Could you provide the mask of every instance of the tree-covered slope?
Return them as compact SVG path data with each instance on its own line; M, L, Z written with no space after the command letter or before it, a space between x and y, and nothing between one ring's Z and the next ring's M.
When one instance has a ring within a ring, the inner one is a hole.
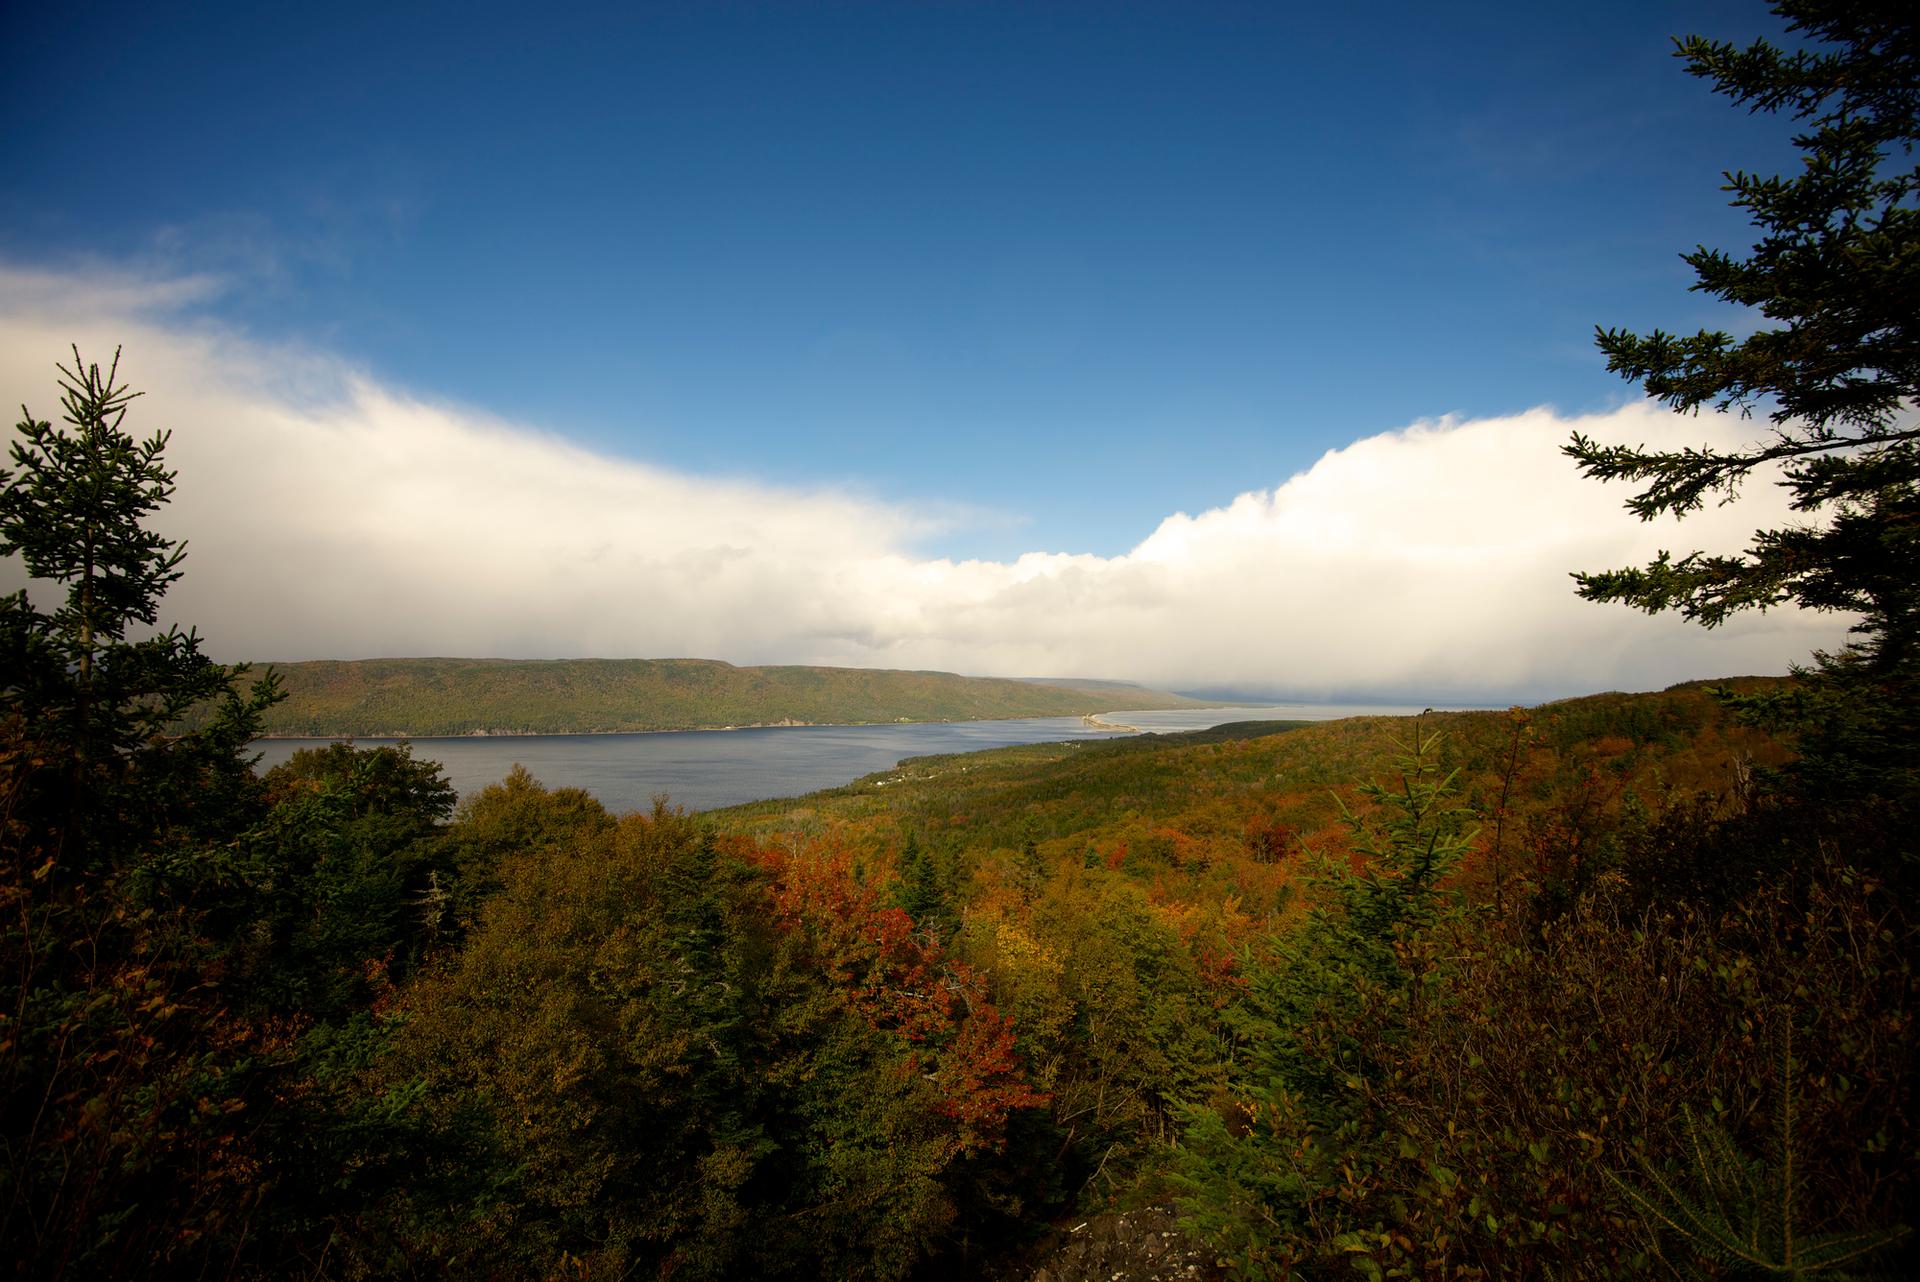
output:
M1447 734L1448 767L1461 767L1460 788L1481 810L1495 809L1504 779L1511 809L1564 790L1616 797L1628 782L1657 791L1708 792L1724 788L1737 760L1779 761L1781 748L1768 736L1734 725L1700 682L1658 693L1594 695L1547 704L1528 713L1517 742L1511 713L1446 711L1422 717L1357 717L1328 722L1246 722L1196 732L1019 746L966 754L910 758L893 769L802 798L758 802L707 813L723 830L767 836L806 826L903 834L985 850L1098 838L1124 840L1129 829L1184 819L1193 838L1207 834L1239 849L1253 828L1279 821L1297 833L1338 825L1335 795L1386 770L1396 744L1414 734L1416 723ZM1784 688L1778 679L1738 678L1715 684L1750 693ZM1596 762L1604 766L1605 785L1584 775Z
M267 717L266 732L281 736L459 735L481 733L593 733L698 729L790 723L847 724L1075 715L1106 711L1205 705L1163 692L1109 683L1096 689L1070 689L1015 680L964 677L946 673L791 666L739 667L713 659L533 660L406 658L273 664L289 696Z
M1013 1021L1018 1055L1047 1109L1009 1136L1008 1164L1040 1174L1023 1191L1033 1205L1088 1215L1101 1206L1173 1205L1235 1277L1447 1276L1628 1278L1650 1275L1660 1210L1655 1176L1687 1163L1685 1117L1757 1172L1790 1140L1796 1197L1775 1204L1787 1229L1868 1253L1901 1241L1900 1209L1913 1175L1907 1053L1883 1031L1912 1026L1911 925L1881 873L1886 853L1833 840L1823 816L1769 796L1796 745L1742 719L1703 682L1651 694L1602 694L1521 710L1224 726L1205 732L917 758L839 789L704 813L733 847L844 860L987 983L987 998ZM1753 677L1719 683L1746 699L1792 696L1794 682ZM1792 1099L1793 1134L1781 1138L1781 1101Z

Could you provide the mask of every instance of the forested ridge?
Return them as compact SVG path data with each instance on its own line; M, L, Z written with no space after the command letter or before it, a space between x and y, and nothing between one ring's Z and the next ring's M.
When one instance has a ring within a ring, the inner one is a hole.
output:
M1195 700L1124 683L1087 683L1080 688L945 673L799 666L742 667L705 659L547 660L409 658L271 663L286 697L264 714L263 733L291 737L412 737L482 734L562 734L710 729L779 724L861 724L1054 716L1203 705Z
M1751 452L1654 454L1575 438L1568 452L1589 475L1637 483L1636 514L1684 513L1773 463L1806 524L1759 532L1742 555L1664 554L1642 568L1577 572L1583 595L1702 621L1789 603L1846 613L1853 639L1794 672L1486 712L1280 724L927 758L822 794L688 817L666 801L629 816L518 771L464 801L409 748L324 745L256 775L246 749L286 694L277 676L212 663L195 633L156 626L185 552L150 526L174 492L164 431L138 438L135 394L76 350L59 371L60 424L25 416L0 483L0 555L20 557L34 584L0 603L0 1266L18 1278L859 1278L1094 1277L1052 1247L1097 1212L1181 1226L1184 1276L1502 1278L1914 1276L1916 994L1920 460L1911 318L1920 42L1904 7L1798 0L1780 5L1810 48L1683 44L1687 65L1741 103L1797 116L1809 165L1794 178L1729 180L1766 234L1750 259L1692 255L1703 290L1758 307L1768 323L1746 336L1601 333L1614 367L1675 407L1745 406L1773 424Z

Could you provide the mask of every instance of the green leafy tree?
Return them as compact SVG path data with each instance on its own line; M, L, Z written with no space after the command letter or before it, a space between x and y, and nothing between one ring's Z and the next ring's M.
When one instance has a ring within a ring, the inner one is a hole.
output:
M465 949L408 988L395 1056L374 1069L395 1090L420 1080L440 1137L419 1183L397 1188L358 1225L350 1250L389 1235L403 1243L413 1271L501 1277L905 1277L958 1216L962 1186L999 1152L1008 1113L1041 1101L1017 1076L1010 1029L987 1000L983 983L914 933L909 920L853 874L850 856L794 859L720 845L693 820L662 806L614 826L580 825L567 845L510 857Z
M1744 339L1711 329L1688 336L1601 329L1597 340L1611 368L1675 410L1714 408L1766 416L1771 432L1743 449L1656 451L1597 442L1578 433L1566 449L1587 476L1642 485L1626 507L1643 520L1698 511L1713 496L1729 502L1755 470L1775 467L1803 523L1758 531L1744 554L1662 553L1647 566L1575 575L1581 596L1656 612L1672 610L1712 628L1741 610L1785 605L1857 614L1856 640L1839 653L1819 655L1798 705L1774 705L1808 728L1802 777L1811 793L1913 797L1920 789L1910 750L1916 728L1916 609L1920 607L1920 423L1914 415L1920 363L1915 300L1920 298L1920 171L1913 148L1920 131L1920 37L1911 6L1887 0L1783 0L1773 8L1807 47L1789 51L1760 40L1745 48L1693 36L1677 44L1688 71L1753 112L1784 113L1800 125L1801 170L1790 176L1727 173L1733 205L1748 211L1761 236L1746 258L1702 246L1684 257L1696 274L1695 290L1758 312L1762 325Z
M253 912L244 929L251 939L271 945L249 974L254 996L267 1004L297 1008L319 1020L334 1020L366 1004L370 991L405 974L424 952L451 940L456 924L451 912L456 873L439 826L454 808L455 794L435 762L413 759L410 744L367 748L335 743L299 751L263 778L271 808L251 843L272 873L272 896L250 898L240 906Z
M440 851L448 867L446 925L461 933L472 925L483 902L500 888L499 865L513 855L566 848L582 835L611 829L615 822L602 805L584 790L574 787L547 789L521 765L515 764L501 782L490 785L461 802L452 823L440 839Z

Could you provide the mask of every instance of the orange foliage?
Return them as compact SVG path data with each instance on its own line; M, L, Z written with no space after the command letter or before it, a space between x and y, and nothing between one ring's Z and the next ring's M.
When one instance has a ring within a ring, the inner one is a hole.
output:
M915 1048L915 1066L937 1086L941 1114L958 1124L961 1152L1000 1146L1008 1114L1014 1109L1043 1106L1049 1099L1021 1078L1011 1021L993 1006L979 974L916 931L905 911L885 904L879 888L854 876L852 853L837 842L792 852L766 847L754 848L753 859L772 874L772 905L779 923L805 933L822 965L844 989L848 1000L875 1028L896 1033Z

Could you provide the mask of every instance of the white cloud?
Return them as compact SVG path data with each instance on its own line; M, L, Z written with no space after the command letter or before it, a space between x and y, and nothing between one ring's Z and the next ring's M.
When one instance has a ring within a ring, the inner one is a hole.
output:
M1680 419L1643 405L1573 420L1542 409L1500 419L1423 422L1330 452L1304 473L1197 515L1173 514L1122 557L1029 553L1010 563L923 559L909 550L941 520L868 498L689 475L600 455L473 410L406 397L325 356L268 347L180 316L211 284L0 270L0 391L46 418L56 409L51 366L76 341L90 360L124 343L123 374L145 394L131 423L170 426L180 491L158 524L191 543L186 577L168 600L171 615L196 624L219 656L276 659L418 654L656 656L1124 677L1160 684L1447 699L1650 687L1689 677L1773 671L1843 637L1842 621L1790 611L1745 617L1717 632L1577 600L1566 573L1642 562L1661 546L1733 548L1786 513L1773 486L1752 484L1739 504L1673 523L1639 524L1619 507L1627 490L1582 481L1558 449L1575 428L1606 441L1728 444L1751 437L1755 426L1711 417Z

